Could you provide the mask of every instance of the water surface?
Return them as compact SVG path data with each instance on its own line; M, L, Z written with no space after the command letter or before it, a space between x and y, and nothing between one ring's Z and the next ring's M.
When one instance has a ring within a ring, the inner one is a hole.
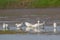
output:
M0 35L0 40L60 40L60 35L46 35L42 34L44 35L38 34L16 34L10 35L12 34L7 35L9 34L3 34L5 35Z

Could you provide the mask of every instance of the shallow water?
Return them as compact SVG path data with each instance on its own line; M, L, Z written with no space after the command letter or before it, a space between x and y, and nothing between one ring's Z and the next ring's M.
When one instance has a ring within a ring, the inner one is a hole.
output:
M51 34L53 35L45 34L0 34L0 40L60 40L60 33L59 35ZM45 30L48 31L53 31L53 26L45 26ZM10 26L11 30L16 30L16 27L11 27ZM60 26L57 26L57 31L60 31ZM2 26L0 26L0 30L2 30Z
M44 30L48 32L49 31L53 31L54 29L54 27L52 26L44 26ZM9 26L10 30L16 30L16 26L10 26L10 28ZM57 31L60 31L60 26L57 26ZM0 24L0 30L3 30L2 26ZM24 31L26 27L24 26L22 28Z
M9 34L3 34L5 35L0 35L0 40L60 40L60 35L46 35L34 34L16 34L10 35L12 34L7 35Z

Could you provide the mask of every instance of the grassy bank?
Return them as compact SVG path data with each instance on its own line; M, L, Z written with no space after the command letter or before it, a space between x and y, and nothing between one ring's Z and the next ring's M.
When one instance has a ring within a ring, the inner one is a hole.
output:
M36 0L33 2L32 3L33 6L38 8L41 7L60 7L60 0Z
M39 8L52 7L60 7L60 0L0 0L0 8Z
M26 34L28 32L19 31L7 30L8 31L4 30L6 31L0 30L0 34Z
M3 34L42 34L53 35L60 35L60 32L56 32L56 33L52 31L46 32L27 32L19 31L19 32L7 30L7 31L0 30L0 35Z

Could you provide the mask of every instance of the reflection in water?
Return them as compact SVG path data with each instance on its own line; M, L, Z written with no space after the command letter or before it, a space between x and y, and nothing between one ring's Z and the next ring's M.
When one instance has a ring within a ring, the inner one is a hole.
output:
M60 35L51 35L39 34L0 34L0 40L60 40ZM11 23L13 24L9 23L9 26L10 30L16 30L16 28L15 23ZM49 31L53 31L54 27L53 29L53 26L44 26L44 27L47 32ZM27 19L25 20L21 20L20 22L21 24L21 21L25 22L27 20L27 22L35 23L34 22L36 23L37 19L34 21L34 19ZM57 31L60 31L60 26L57 26ZM2 30L2 24L0 24L0 30ZM26 25L23 25L23 29L25 26ZM18 18L17 20L19 20ZM8 23L8 22L7 21L7 23Z

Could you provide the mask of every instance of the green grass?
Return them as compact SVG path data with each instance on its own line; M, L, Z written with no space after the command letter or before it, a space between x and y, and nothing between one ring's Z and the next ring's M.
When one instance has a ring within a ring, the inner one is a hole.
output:
M40 7L60 7L60 0L34 0L36 1L32 2L32 6L39 8Z
M25 0L0 0L0 8L39 8L52 7L60 7L60 0L27 0L29 1Z

